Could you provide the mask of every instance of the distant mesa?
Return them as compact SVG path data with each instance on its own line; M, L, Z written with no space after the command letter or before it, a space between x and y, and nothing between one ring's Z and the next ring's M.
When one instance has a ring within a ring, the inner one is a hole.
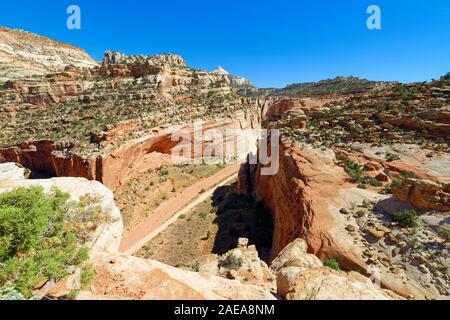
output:
M25 31L16 29L11 29L4 27L0 27L0 81L4 81L12 79L21 79L39 76L43 76L51 73L63 71L65 67L71 65L80 68L91 68L97 66L97 62L88 55L85 51L78 47Z

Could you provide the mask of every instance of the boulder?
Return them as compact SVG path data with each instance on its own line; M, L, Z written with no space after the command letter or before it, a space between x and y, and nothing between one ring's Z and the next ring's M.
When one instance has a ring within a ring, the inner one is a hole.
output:
M450 184L442 184L428 180L410 179L404 179L402 185L402 186L393 189L393 195L397 198L404 201L408 201L420 207L442 211L450 211Z
M199 271L237 280L243 283L255 284L262 287L273 290L275 289L275 277L274 275L265 262L260 259L257 251L254 245L247 246L249 240L242 238L238 240L238 248L229 251L221 256L217 255L209 255L201 258L199 262Z
M307 253L307 243L302 239L296 239L285 248L280 253L271 265L271 268L276 274L277 293L282 297L288 300L351 300L374 299L378 300L385 299L401 298L392 292L381 289L373 284L370 279L358 273L353 272L347 273L335 270L323 266L321 261L316 256Z
M307 253L307 244L305 240L301 239L296 239L285 248L280 253L272 262L270 267L273 272L277 272L284 268L291 267L295 267L301 270L305 270L317 267L321 267L322 263L315 255Z
M350 276L343 272L333 270L327 267L321 267L303 271L298 268L292 267L282 269L277 275L277 279L278 293L288 300L381 300L402 299L391 291L381 289L375 285L367 278L362 276L358 278Z
M23 180L25 177L25 169L21 167L19 167L14 163L2 163L4 164L0 164L0 181L8 181Z

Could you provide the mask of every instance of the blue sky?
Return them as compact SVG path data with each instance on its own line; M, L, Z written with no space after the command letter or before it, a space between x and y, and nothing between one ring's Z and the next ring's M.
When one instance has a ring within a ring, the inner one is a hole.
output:
M220 65L232 73L247 77L259 87L281 87L294 82L315 81L340 75L353 75L375 80L423 81L438 77L450 70L450 0L444 0L364 0L326 1L280 0L276 1L230 0L155 1L151 0L59 0L21 1L3 1L0 5L0 25L27 30L82 47L96 60L101 60L104 50L116 50L131 54L155 54L165 52L181 54L192 67L211 70ZM366 8L372 4L377 4L382 9L382 29L374 31L366 29ZM82 30L71 30L66 29L66 8L71 4L79 5L82 13Z

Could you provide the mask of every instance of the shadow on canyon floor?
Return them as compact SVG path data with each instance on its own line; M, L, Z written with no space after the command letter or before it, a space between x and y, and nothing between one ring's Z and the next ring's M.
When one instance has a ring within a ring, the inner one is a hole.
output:
M260 204L255 202L252 198L237 193L237 184L233 183L216 189L212 197L197 206L186 214L182 216L159 235L145 245L136 255L145 258L157 260L173 266L184 267L195 270L198 261L201 257L212 253L217 254L222 254L236 247L239 237L249 238L249 244L255 245L261 258L267 261L270 257L273 233L272 214Z
M212 222L218 225L218 230L214 242L212 253L219 254L224 254L229 250L235 248L239 238L249 238L249 245L255 245L261 258L266 261L270 258L270 253L272 245L273 229L273 220L270 211L260 202L255 201L253 197L240 194L236 192L237 188L236 182L233 184L217 188L212 197L212 204L216 209L217 218Z

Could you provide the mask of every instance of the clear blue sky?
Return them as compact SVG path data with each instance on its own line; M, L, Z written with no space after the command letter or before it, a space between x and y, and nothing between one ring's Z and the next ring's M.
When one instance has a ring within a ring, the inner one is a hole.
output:
M275 1L255 0L182 0L126 0L47 0L33 1L13 0L0 3L0 25L27 30L82 47L96 60L101 60L104 50L116 50L131 54L152 54L168 52L181 54L192 67L211 70L220 65L232 73L247 77L259 87L280 87L296 82L314 81L339 75L353 75L375 80L397 80L405 82L430 80L450 71L450 0L351 0L331 1L281 0ZM366 9L371 4L378 4L382 10L382 30L372 32L366 28ZM66 28L66 7L71 4L79 5L82 12L82 30L71 31Z

